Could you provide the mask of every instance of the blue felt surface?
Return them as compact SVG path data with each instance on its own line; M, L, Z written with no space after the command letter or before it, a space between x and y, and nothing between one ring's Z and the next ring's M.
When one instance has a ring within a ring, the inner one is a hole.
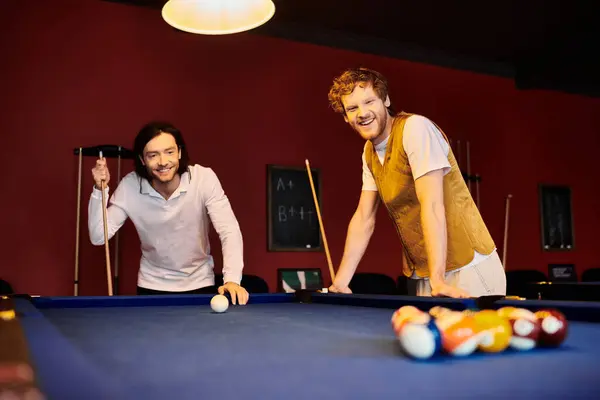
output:
M29 348L31 359L35 367L38 383L49 399L74 400L87 399L91 400L124 398L123 393L118 391L124 387L116 384L112 376L108 375L89 359L85 353L78 350L60 330L39 311L26 300L16 300L17 308L21 316L20 320Z
M232 308L225 314L213 314L208 305L44 309L43 313L71 344L60 343L71 351L63 357L53 354L66 363L61 369L73 369L71 379L96 383L102 379L126 395L113 395L112 399L257 399L304 398L325 396L329 399L468 398L589 398L586 392L599 389L598 371L600 324L572 322L569 337L561 349L494 355L478 355L463 359L444 358L427 362L414 362L399 354L390 325L391 309L321 304L258 303ZM36 358L48 389L57 390L58 383L47 380L58 374L47 370L51 353ZM33 313L24 318L31 331L33 320L46 321ZM39 342L40 338L29 332L30 339Z

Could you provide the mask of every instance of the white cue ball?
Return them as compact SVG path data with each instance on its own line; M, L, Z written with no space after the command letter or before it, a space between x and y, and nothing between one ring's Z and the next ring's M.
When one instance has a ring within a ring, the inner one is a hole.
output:
M210 305L213 311L219 313L225 312L228 308L229 304L229 302L226 296L218 294L214 296L211 300Z

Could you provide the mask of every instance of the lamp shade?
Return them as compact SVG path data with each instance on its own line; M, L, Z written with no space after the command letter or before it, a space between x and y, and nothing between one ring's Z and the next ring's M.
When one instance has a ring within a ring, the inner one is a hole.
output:
M272 0L170 0L162 7L162 17L168 24L177 29L196 34L219 35L236 33L250 30L264 24L271 19L275 12L275 6Z

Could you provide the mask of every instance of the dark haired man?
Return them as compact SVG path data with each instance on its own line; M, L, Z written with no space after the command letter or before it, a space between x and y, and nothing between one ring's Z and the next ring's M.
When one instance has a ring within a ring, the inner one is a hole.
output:
M494 243L464 181L447 139L439 127L423 116L394 111L391 106L386 78L378 72L364 68L348 69L335 79L328 95L332 108L344 116L344 120L366 141L363 152L363 185L358 207L349 224L345 248L340 267L330 291L350 293L348 285L367 247L375 226L376 213L379 203L383 202L396 226L403 246L402 269L406 276L417 280L417 296L477 297L487 295L506 295L506 277Z
M154 122L143 127L134 141L135 171L126 175L118 185L111 198L107 213L108 234L110 239L129 217L132 221L140 237L142 254L138 276L137 294L186 293L229 293L233 304L247 304L248 292L240 285L243 267L243 243L239 225L217 176L212 169L197 164L190 165L186 146L179 130L167 123ZM88 225L91 242L95 245L104 245L104 232L102 212L102 179L107 183L106 195L108 199L108 184L110 176L105 159L98 159L92 173L95 183L90 199ZM222 242L224 284L216 289L213 269L214 265L209 246L209 229L211 221Z

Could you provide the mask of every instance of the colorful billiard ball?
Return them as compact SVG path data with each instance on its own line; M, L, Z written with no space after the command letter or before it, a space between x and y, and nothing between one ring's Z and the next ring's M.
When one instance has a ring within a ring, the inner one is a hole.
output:
M515 350L523 351L530 350L536 347L541 330L540 323L535 315L532 311L522 308L514 308L505 313L506 317L510 323L513 332L510 342L510 347Z
M422 313L407 320L402 326L397 337L398 342L403 353L409 357L414 359L425 360L430 358L439 353L442 349L442 341L441 334L433 318L426 313Z
M480 338L478 348L481 351L489 353L498 353L503 351L509 347L513 333L511 325L508 319L501 317L498 313L493 310L482 310L473 314L473 318L477 324Z
M7 321L12 320L14 320L16 317L15 311L13 309L9 309L7 310L0 310L0 319Z
M414 306L403 306L395 310L395 311L392 316L392 321L396 316L401 315L410 315L419 314L423 312L421 310Z
M223 295L219 294L214 296L211 300L210 305L213 311L217 313L222 313L226 311L228 309L229 305L229 301L227 297Z
M3 384L8 383L12 385L21 383L32 383L34 380L34 373L32 367L28 363L20 362L3 362L0 366L0 383ZM5 398L11 397L11 395ZM1 397L3 399L6 397Z
M394 312L391 319L391 325L397 338L399 336L404 326L408 323L425 324L429 322L431 318L428 314L420 310L415 307L408 306L408 308L403 307L399 309Z
M431 308L430 307L429 314L435 318L437 318L447 313L452 312L454 311L450 309L445 307L439 306L435 306Z
M466 356L472 354L478 347L480 340L480 331L478 325L473 316L467 315L461 312L455 311L447 312L434 320L441 334L443 350L449 354L455 356Z
M504 318L506 318L508 319L510 314L517 309L516 307L508 306L504 307L499 308L497 311L496 311L498 315Z
M565 339L568 333L568 322L565 316L560 311L553 309L543 309L534 313L540 324L540 331L538 341L538 346L549 347L557 347L561 345Z

